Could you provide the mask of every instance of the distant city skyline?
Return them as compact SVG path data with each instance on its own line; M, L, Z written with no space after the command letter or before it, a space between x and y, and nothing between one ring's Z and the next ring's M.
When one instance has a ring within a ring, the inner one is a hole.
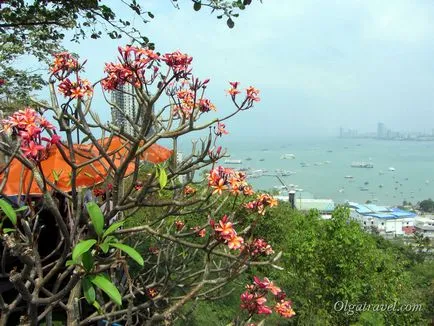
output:
M401 131L396 131L388 128L386 124L382 122L378 122L376 131L361 132L357 129L353 128L345 128L341 126L339 130L339 138L371 138L387 140L411 140L430 141L434 141L434 127L428 133L426 130L422 131L407 131L409 130Z

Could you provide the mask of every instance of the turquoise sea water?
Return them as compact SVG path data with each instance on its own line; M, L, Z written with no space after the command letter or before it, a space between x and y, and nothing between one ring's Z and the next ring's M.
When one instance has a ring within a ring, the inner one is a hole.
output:
M339 203L349 201L365 202L372 199L376 204L391 205L401 204L403 200L415 202L428 198L434 198L434 142L414 142L386 141L370 139L329 139L290 141L277 141L263 145L252 143L241 144L229 143L225 146L232 159L241 159L243 164L230 166L235 168L248 167L255 169L267 169L271 172L278 168L296 172L296 174L282 178L287 185L295 184L304 190L295 196L315 198L330 198ZM270 189L280 184L276 178L271 175L249 180L258 189ZM353 161L360 161L372 163L375 168L354 168L350 166ZM281 159L282 154L295 154L295 160ZM354 179L345 179L346 175L351 175ZM301 167L301 161L310 166ZM389 167L394 167L395 171L388 171ZM245 161L249 156L252 161ZM361 187L366 188L362 192Z

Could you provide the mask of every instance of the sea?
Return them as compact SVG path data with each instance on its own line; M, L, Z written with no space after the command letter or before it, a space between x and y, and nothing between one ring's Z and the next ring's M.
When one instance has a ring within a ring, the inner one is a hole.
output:
M289 188L296 189L296 198L307 198L332 199L337 203L343 203L347 201L362 203L369 201L379 205L400 205L405 201L413 203L429 198L434 198L434 142L396 141L366 139L317 138L292 141L274 141L262 146L255 142L239 144L235 143L224 144L231 159L240 159L243 164L222 164L228 167L238 168L265 169L272 173L277 169L289 170L296 173L289 176L280 177ZM256 189L271 190L281 185L278 179L274 176L264 176L248 180ZM359 168L351 167L352 162L363 162L373 164L373 168ZM284 154L294 154L292 159L281 159Z

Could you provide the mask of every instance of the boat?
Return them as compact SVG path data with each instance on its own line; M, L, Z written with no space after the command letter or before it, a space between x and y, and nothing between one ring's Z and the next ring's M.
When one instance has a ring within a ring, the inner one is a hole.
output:
M395 171L395 168L393 167L389 167L388 170L391 171Z
M342 188L338 190L339 193L343 193L344 192L344 188Z
M354 176L348 175L344 177L347 179L353 179L353 177Z
M253 160L251 159L253 158L248 157L244 160L249 161Z
M263 158L259 159L259 161L266 161L264 160L266 159Z
M223 162L226 164L242 164L242 160L236 159L227 159Z
M284 154L279 158L284 159L295 159L295 155L293 154Z
M368 191L369 189L365 187L360 187L360 190L363 191Z
M294 174L295 174L297 173L292 171L280 169L276 169L275 171L277 175L282 176L290 176Z
M371 163L363 162L352 162L351 167L358 168L372 168L375 166Z

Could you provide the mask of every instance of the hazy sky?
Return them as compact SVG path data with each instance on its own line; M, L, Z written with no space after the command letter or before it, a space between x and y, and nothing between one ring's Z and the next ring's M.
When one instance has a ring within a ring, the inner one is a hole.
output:
M228 81L237 80L244 86L254 85L261 90L262 101L253 110L245 112L227 124L228 129L236 139L262 138L275 134L280 137L291 137L312 134L336 136L339 126L358 128L362 130L375 130L377 121L382 121L393 129L410 130L431 130L434 125L434 2L430 0L389 1L349 0L336 1L308 0L264 0L262 5L257 1L239 16L234 29L230 30L222 20L218 20L206 10L194 12L190 1L180 1L181 11L172 7L169 0L147 0L148 6L156 18L143 29L160 52L180 50L194 56L194 74L202 78L212 78L208 95L222 112L229 112L232 104L224 92ZM117 45L127 41L91 40L78 45L65 44L88 60L86 76L93 81L102 76L103 64L115 58ZM110 110L97 94L95 106L100 114L108 119Z

